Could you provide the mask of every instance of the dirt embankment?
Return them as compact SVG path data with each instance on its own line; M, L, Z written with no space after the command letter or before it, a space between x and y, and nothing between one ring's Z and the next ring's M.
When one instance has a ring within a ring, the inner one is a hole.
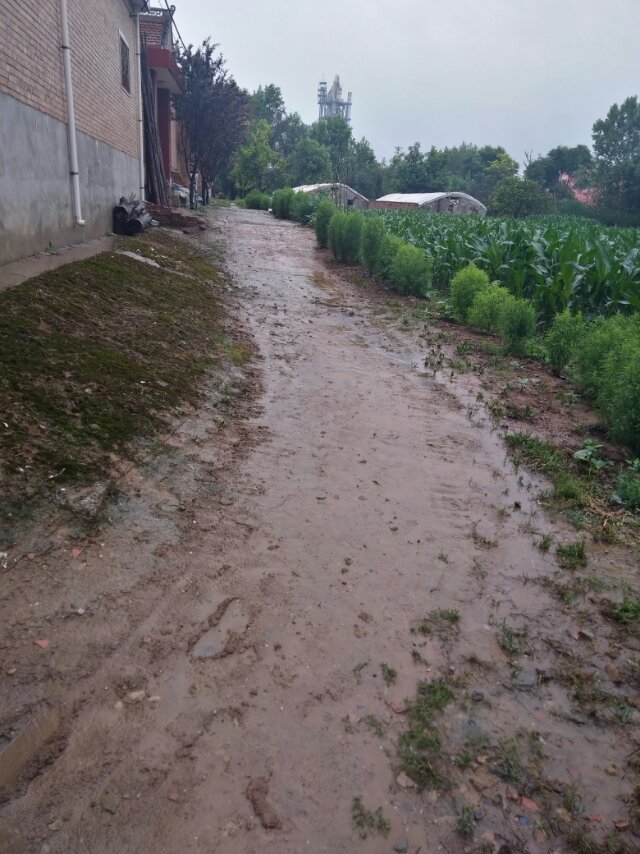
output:
M107 525L76 541L70 529L49 533L46 553L35 548L12 567L3 600L3 666L10 684L4 732L17 774L7 781L1 815L6 848L29 851L364 852L634 850L638 663L636 622L613 619L636 570L632 554L614 543L594 543L561 516L548 516L536 497L545 483L512 465L495 424L480 407L468 372L431 371L424 326L326 269L309 232L255 212L218 211L211 240L224 239L233 283L226 302L251 331L259 355L227 380L204 379L201 401L163 441L163 454L149 456L121 476Z

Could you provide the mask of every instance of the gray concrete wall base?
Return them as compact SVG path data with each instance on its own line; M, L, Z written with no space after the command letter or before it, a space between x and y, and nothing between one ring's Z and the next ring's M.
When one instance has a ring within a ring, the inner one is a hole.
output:
M108 145L82 133L77 133L82 212L86 225L82 227L74 224L71 182L69 172L67 125L5 94L0 92L0 265L44 250L50 242L57 246L77 243L105 235L111 228L111 212L120 197L136 193L139 180L138 160Z

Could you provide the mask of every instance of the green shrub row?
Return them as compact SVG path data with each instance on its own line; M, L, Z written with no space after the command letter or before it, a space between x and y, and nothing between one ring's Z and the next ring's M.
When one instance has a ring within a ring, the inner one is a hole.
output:
M347 264L361 264L369 276L378 277L388 282L392 288L400 293L425 297L431 287L431 267L430 258L426 252L385 232L383 223L377 218L365 217L358 211L347 212L336 209L333 203L321 203L316 212L314 221L318 245L322 248L329 247L337 260Z
M325 197L312 193L296 192L291 188L283 188L275 192L271 201L271 209L276 218L291 220L307 225L311 224L316 211L322 201L330 201Z
M458 272L454 277L451 284L451 299L454 316L461 322L467 323L482 332L499 334L502 339L505 352L515 355L526 355L528 348L528 343L535 333L536 327L535 309L528 300L516 297L509 291L498 283L490 283L488 275L472 263Z

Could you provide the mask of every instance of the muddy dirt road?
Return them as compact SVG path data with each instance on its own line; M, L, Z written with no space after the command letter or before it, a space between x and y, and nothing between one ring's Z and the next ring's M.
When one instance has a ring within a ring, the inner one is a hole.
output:
M579 662L606 679L617 648L606 627L569 615L532 577L553 577L559 566L534 544L543 532L559 541L576 539L566 523L544 517L528 478L512 468L499 435L469 418L464 396L421 368L422 355L412 340L385 328L364 294L326 271L309 231L250 211L217 211L211 241L225 241L235 307L259 349L252 366L212 392L209 406L180 426L165 454L124 478L121 497L99 539L74 553L68 530L52 537L36 584L25 581L3 603L12 612L2 665L8 671L16 648L29 655L32 665L2 678L22 681L21 705L16 698L14 756L4 767L2 785L17 788L1 807L3 850L55 852L306 852L565 851L568 827L588 813L597 836L623 833L630 851L636 849L621 796L631 791L627 768L637 712L627 695L625 725L612 713L610 722L582 715L560 671ZM398 740L412 720L405 701L416 697L417 683L437 680L452 695L432 724L441 741L433 762L447 779L439 791L417 792L398 761ZM606 577L624 570L621 554L601 547L592 552L589 572ZM224 415L228 397L237 403L235 416ZM32 642L47 637L47 650Z

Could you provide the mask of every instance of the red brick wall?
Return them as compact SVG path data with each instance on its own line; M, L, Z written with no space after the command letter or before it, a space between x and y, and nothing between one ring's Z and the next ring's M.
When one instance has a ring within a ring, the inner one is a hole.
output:
M125 0L68 0L70 41L72 50L72 70L77 129L135 157L138 153L137 103L137 72L135 50L135 19L131 17ZM5 0L2 4L3 37L0 41L0 91L5 93L63 122L67 121L63 70L60 46L61 41L59 0ZM121 85L119 30L129 45L131 92L127 92Z

